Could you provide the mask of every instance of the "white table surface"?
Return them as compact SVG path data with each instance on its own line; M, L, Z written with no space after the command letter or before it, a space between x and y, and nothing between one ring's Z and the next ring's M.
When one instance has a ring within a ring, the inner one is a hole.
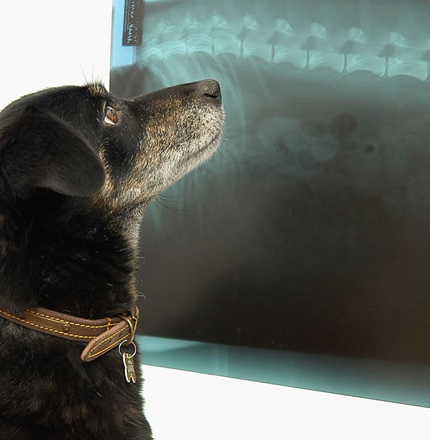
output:
M286 387L144 365L143 367L145 379L144 394L146 401L146 414L153 428L155 440L303 440L312 439L353 440L358 439L374 440L399 439L412 440L429 439L430 410L425 408Z

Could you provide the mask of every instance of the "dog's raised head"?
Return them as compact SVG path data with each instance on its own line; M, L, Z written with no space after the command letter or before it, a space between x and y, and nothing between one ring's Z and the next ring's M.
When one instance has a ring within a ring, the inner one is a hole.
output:
M0 115L0 439L26 440L30 439L152 439L143 411L139 388L125 383L123 360L114 348L125 330L132 336L137 317L132 314L137 299L135 276L137 265L138 231L145 206L162 191L192 169L211 157L221 142L224 115L219 84L211 79L165 89L128 100L115 98L100 84L49 89L23 97L6 107ZM88 364L81 361L82 351L91 335L78 336L72 341L57 336L70 337L70 314L78 321L77 328L99 329L105 349L93 338L93 347L100 357ZM61 326L47 335L40 332L53 322ZM28 324L29 314L43 320L43 324ZM56 317L39 312L46 309L53 311ZM111 326L115 319L121 330ZM95 326L94 320L107 323ZM58 313L65 314L66 318L58 318Z
M79 87L65 87L47 90L24 97L8 106L0 115L0 143L5 189L22 198L26 198L34 188L43 187L66 195L79 196L93 195L103 187L103 193L121 205L129 203L140 204L149 200L186 173L210 157L220 143L223 118L220 89L217 81L208 80L165 89L128 100L113 98L100 83Z

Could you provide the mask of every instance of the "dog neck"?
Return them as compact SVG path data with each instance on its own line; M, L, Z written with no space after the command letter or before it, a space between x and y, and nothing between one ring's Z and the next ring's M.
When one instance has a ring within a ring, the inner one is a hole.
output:
M132 309L137 300L136 277L138 254L138 214L133 224L128 223L126 228L118 213L107 216L105 212L99 216L94 211L92 216L82 215L78 209L63 217L55 215L55 223L49 215L28 217L22 216L0 216L0 288L3 292L0 298L0 307L18 311L23 308L34 307L43 307L89 319L95 319L119 314Z

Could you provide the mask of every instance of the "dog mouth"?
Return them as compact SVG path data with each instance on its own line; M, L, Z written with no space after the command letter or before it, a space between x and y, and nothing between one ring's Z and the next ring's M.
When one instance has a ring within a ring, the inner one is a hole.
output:
M189 146L185 150L184 156L178 163L179 168L189 165L193 168L210 159L212 156L218 149L221 144L223 135L224 112L221 108L219 119L210 130L198 139L191 141Z

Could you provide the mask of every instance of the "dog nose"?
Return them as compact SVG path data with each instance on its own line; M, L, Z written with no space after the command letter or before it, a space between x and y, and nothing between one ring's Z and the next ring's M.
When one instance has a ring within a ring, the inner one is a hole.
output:
M221 92L219 83L215 80L209 79L211 80L204 80L199 82L197 86L197 92L203 96L204 97L210 99L214 99L220 102L221 102Z

